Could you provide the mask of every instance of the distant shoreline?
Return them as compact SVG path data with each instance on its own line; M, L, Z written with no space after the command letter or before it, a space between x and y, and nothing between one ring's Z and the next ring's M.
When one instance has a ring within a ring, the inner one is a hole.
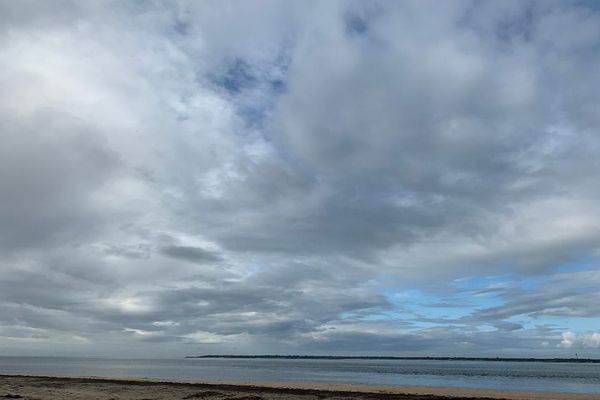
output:
M327 356L305 355L200 355L198 356L186 356L187 359L220 358L227 359L295 359L318 360L421 360L444 361L482 361L525 362L569 363L600 363L600 359L580 358L530 358L508 357L448 357L426 356L406 357L384 356Z

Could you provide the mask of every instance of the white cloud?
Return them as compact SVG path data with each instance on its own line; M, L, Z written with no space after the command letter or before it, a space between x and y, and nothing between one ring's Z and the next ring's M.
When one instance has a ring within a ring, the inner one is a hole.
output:
M576 333L571 331L567 331L562 333L562 339L559 345L560 347L569 348L600 348L600 333L595 332L587 333Z

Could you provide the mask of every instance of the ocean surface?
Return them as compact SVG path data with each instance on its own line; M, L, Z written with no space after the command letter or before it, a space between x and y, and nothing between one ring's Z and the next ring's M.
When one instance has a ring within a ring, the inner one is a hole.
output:
M405 360L304 360L270 359L119 359L29 357L0 357L0 374L62 375L67 376L134 377L188 380L236 380L378 384L454 387L592 393L600 393L600 364L557 363L539 362Z

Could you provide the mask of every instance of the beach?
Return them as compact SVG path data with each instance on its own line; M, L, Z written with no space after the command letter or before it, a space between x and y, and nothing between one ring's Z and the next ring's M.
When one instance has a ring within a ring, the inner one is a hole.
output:
M380 385L346 384L326 384L267 382L197 381L170 381L145 379L41 376L9 375L0 375L0 399L53 400L69 399L76 400L156 400L193 399L226 400L378 400L388 399L395 400L480 399L534 400L600 400L600 394L567 393L499 390Z

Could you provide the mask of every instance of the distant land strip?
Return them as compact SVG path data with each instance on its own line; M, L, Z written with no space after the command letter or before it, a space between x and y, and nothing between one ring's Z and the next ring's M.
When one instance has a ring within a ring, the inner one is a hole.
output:
M184 358L213 358L236 359L295 359L318 360L428 360L451 361L487 361L532 362L565 363L600 363L600 359L580 358L529 358L507 357L444 357L428 356L406 357L384 356L329 356L307 355L201 355L199 356L187 356Z

